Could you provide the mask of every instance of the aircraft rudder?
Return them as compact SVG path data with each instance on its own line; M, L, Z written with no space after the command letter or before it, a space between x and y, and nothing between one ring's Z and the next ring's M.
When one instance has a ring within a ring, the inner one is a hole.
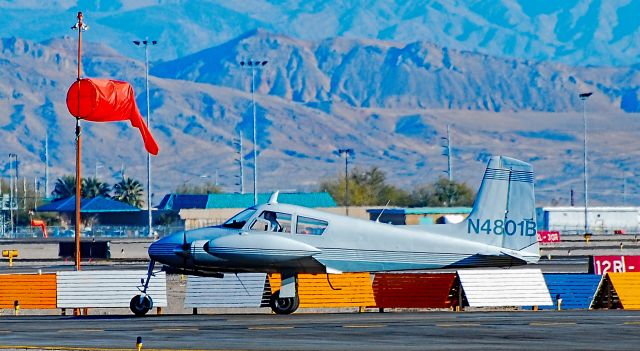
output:
M493 156L489 161L472 210L466 221L467 233L487 244L507 248L513 250L530 250L536 241L536 229L534 183L533 168L529 163L505 156Z

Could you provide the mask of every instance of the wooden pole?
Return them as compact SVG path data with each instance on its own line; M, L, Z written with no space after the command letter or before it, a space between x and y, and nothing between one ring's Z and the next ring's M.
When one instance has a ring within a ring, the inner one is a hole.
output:
M76 220L75 233L75 244L76 248L75 257L76 272L81 270L80 264L81 260L80 253L80 240L81 218L80 210L81 202L81 141L80 108L80 94L81 72L82 33L84 25L82 12L78 12L77 18L78 20L77 26L78 34L77 71L78 97L78 110L76 118L76 127L75 131L76 141L76 199L75 216Z

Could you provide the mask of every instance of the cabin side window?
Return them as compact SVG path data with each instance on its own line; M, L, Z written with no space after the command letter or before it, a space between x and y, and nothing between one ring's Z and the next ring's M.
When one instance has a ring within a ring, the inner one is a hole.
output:
M291 233L292 215L287 213L278 212L272 211L263 211L257 218L251 227L252 230Z
M316 235L322 235L328 225L327 221L312 218L308 217L298 216L297 219L296 232L297 234Z

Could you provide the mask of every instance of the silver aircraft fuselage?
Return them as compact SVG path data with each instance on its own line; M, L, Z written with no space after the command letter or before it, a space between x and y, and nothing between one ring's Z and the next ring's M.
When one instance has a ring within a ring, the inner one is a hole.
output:
M496 234L476 233L472 224L467 223L420 226L399 226L352 218L294 205L275 203L248 208L244 211L249 215L243 223L226 223L220 226L209 227L177 233L154 242L148 250L150 258L168 266L184 270L190 274L213 272L278 272L289 271L301 273L329 273L387 271L432 269L449 267L504 266L525 264L528 260L512 254L510 250L476 241L475 237ZM266 228L255 229L259 216L266 211L289 215L287 229L280 232L270 231ZM321 234L306 234L300 227L309 218L326 224ZM528 233L516 233L523 236Z

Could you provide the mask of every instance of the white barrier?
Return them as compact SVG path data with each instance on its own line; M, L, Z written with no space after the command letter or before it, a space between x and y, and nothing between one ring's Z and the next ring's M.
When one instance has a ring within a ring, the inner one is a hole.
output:
M223 279L218 278L189 276L187 283L187 291L185 299L185 308L206 308L229 307L260 307L264 290L266 277L266 273L245 273L236 275L230 274L225 274Z
M545 280L540 269L512 269L508 270L500 269L492 269L488 270L458 270L457 273L460 279L461 285L470 307L491 307L514 306L538 306L553 305Z
M128 308L132 297L140 293L137 287L141 285L140 278L146 278L147 270L112 270L108 271L73 271L57 273L57 308ZM167 307L166 278L165 272L158 272L150 281L148 294L153 300L154 307Z

